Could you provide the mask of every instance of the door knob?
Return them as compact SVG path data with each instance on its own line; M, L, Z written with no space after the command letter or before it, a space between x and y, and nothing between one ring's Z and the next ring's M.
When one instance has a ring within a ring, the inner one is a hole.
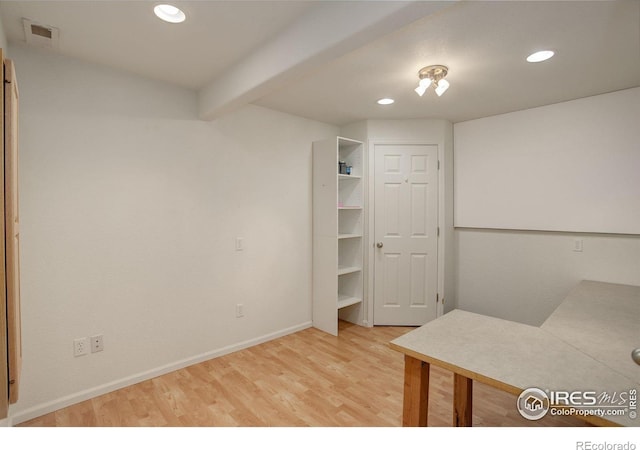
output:
M633 360L636 364L640 365L640 348L637 348L633 350L631 354Z
M382 242L378 242L376 245L377 248L381 248L383 247L383 243Z

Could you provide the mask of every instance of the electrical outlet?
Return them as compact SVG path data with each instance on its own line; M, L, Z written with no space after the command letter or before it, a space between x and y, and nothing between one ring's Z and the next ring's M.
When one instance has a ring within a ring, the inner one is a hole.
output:
M241 237L236 237L236 251L243 251L244 249L244 239Z
M85 337L84 338L80 338L76 339L73 341L74 347L74 356L76 357L88 354L89 352L89 338Z
M244 308L243 304L237 304L236 307L236 317L239 318L240 318L244 316Z
M91 353L93 353L100 352L104 350L103 341L103 335L94 335L96 336L91 336L90 340L91 344Z
M576 252L583 252L583 240L581 239L575 239L574 242L573 251Z

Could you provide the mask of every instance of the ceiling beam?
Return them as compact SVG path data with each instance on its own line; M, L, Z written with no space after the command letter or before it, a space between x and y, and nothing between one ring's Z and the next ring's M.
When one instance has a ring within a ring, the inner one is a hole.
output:
M452 0L440 2L370 1L335 1L319 2L298 20L203 88L198 93L199 115L202 120L212 120L254 101L275 90L319 68L323 65L353 50L452 4Z

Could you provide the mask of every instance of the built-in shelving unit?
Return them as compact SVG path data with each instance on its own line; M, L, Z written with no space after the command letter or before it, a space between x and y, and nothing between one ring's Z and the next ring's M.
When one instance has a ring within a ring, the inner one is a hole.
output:
M361 303L362 299L358 297L352 297L344 295L339 295L338 300L338 309L339 309L357 304Z
M363 142L339 137L330 140L314 142L313 149L313 326L337 336L338 310L363 303L363 269L364 165ZM340 173L341 161L343 167L349 166L350 174Z
M338 239L346 239L357 238L361 238L362 236L362 234L350 234L344 233L346 234L338 234Z

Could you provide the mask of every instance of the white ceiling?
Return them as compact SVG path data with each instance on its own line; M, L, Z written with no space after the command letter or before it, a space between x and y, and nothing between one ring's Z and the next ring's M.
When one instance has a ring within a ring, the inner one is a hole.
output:
M103 64L194 89L198 89L298 17L312 5L307 2L235 1L199 1L177 2L189 17L184 24L167 24L156 18L152 11L155 4L161 2L112 0L108 1L23 1L0 1L0 12L8 42L25 42L22 17L60 29L59 53L93 62Z
M180 25L164 24L151 13L154 1L48 1L0 1L0 14L9 42L24 42L23 17L60 29L60 53L198 90L216 91L218 78L235 78L243 63L276 40L283 57L321 41L326 48L313 48L320 57L298 64L295 72L283 66L280 74L285 83L265 83L260 90L247 86L244 95L237 98L284 112L340 125L364 119L444 118L456 122L618 90L640 86L640 1L506 1L422 2L428 6L412 11L411 21L389 13L386 21L373 21L339 45L326 43L340 26L330 16L316 13L318 6L336 7L349 2L277 1L208 1L174 2L187 12L188 20ZM419 68L432 64L448 65L451 88L440 98L431 89L421 98L414 93ZM557 52L552 60L534 65L524 61L529 52L547 47ZM299 24L317 26L311 36L290 32ZM395 98L396 103L385 108L374 103L378 98L388 96ZM379 8L384 2L359 3L369 10ZM358 21L352 9L346 20ZM271 58L277 66L280 58Z
M347 123L365 118L446 118L455 122L568 100L640 85L640 2L574 2L570 1L546 2L488 1L459 4L437 14L430 16L334 61L315 74L287 88L263 98L258 104L324 121ZM440 63L449 67L450 89L440 98L431 89L421 98L413 90L417 84L417 73L422 66ZM551 49L557 52L555 57L543 63L533 64L525 62L526 56L538 49ZM394 105L382 107L374 103L379 98L388 96L397 100Z

